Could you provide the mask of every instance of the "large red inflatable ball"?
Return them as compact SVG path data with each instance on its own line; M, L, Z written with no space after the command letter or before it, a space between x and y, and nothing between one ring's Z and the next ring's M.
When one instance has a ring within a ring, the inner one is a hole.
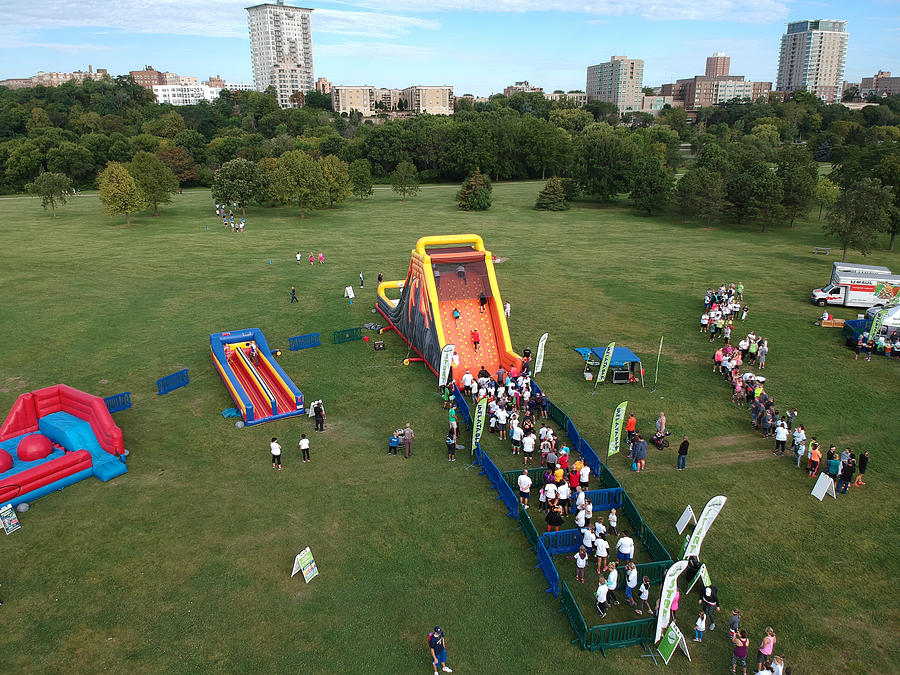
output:
M49 455L53 449L50 439L41 434L33 434L25 437L20 441L17 447L17 454L19 459L23 461L33 461L43 459Z
M0 473L3 473L11 469L13 464L13 460L11 456L4 450L0 450Z

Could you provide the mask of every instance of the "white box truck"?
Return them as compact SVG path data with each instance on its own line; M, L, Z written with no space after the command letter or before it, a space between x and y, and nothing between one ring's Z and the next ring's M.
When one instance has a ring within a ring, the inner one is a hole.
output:
M897 296L900 286L900 275L895 275L886 267L834 262L830 283L822 288L813 290L811 294L811 302L819 306L832 305L841 305L851 307L870 307L885 304Z

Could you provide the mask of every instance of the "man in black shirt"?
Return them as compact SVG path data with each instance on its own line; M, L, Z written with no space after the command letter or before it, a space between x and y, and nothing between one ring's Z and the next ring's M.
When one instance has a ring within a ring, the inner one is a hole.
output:
M680 445L677 454L677 470L684 470L686 467L686 458L688 453L689 443L688 437L685 434L683 442Z

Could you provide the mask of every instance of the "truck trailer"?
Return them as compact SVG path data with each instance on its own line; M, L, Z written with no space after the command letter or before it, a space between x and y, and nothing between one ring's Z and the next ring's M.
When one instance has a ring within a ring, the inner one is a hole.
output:
M818 306L833 305L841 305L851 307L870 307L884 305L895 299L900 291L900 275L895 275L886 267L834 262L830 282L822 288L812 290L810 301Z

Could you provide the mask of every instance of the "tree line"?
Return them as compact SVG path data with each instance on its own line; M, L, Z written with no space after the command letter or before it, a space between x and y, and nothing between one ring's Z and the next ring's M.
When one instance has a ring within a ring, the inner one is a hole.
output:
M454 116L423 115L398 120L364 119L357 113L341 116L329 111L327 97L309 97L303 109L280 109L271 93L225 91L215 102L176 107L153 103L152 94L126 77L0 92L0 191L20 191L44 173L61 174L77 187L95 187L110 165L146 165L152 155L170 171L179 186L205 185L220 191L227 177L252 165L252 197L230 201L296 203L302 212L344 200L356 188L349 175L369 175L361 184L391 181L400 167L414 170L414 182L463 181L478 172L488 180L558 177L552 192L564 194L565 203L581 198L609 201L627 195L636 207L651 215L672 208L685 217L710 223L722 216L766 228L779 223L793 224L815 200L831 213L849 189L864 179L889 190L893 198L880 227L896 234L898 182L896 166L900 129L900 96L890 97L859 111L827 104L801 91L788 102L736 100L699 110L695 124L688 124L684 109L666 108L656 118L639 112L620 117L612 103L592 102L580 109L571 100L549 101L538 93L521 93L474 104L460 98ZM834 165L827 183L819 179L816 160ZM137 203L156 207L166 201L145 198ZM174 189L167 175L163 197Z

